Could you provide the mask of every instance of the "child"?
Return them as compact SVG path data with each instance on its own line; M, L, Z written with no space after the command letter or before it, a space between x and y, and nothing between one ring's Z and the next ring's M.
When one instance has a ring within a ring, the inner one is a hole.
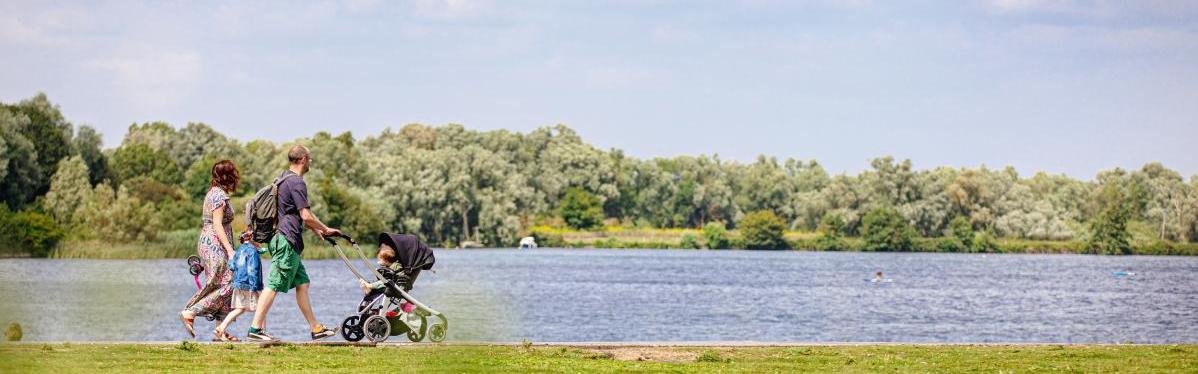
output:
M361 305L365 305L382 294L387 293L386 282L394 282L406 292L411 290L414 282L420 271L431 268L434 260L431 250L414 235L394 234L382 233L379 237L379 248L377 256L379 271L386 279L368 283L363 280L359 280L360 284L365 295ZM400 308L406 313L410 313L415 306L406 300L401 303ZM404 262L409 264L411 268L405 268ZM394 297L399 297L399 295L388 295Z
M260 254L265 251L252 242L248 232L243 232L240 238L241 245L235 250L233 258L229 262L230 269L233 273L233 285L232 310L216 328L217 341L235 342L240 340L226 333L228 326L241 314L247 311L255 312L258 294L263 288Z

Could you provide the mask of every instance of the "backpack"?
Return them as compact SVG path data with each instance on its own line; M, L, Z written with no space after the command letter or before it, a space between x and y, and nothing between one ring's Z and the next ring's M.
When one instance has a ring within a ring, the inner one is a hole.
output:
M278 210L278 188L286 179L296 175L288 174L257 191L246 206L246 223L252 234L251 240L257 243L268 243L277 232Z

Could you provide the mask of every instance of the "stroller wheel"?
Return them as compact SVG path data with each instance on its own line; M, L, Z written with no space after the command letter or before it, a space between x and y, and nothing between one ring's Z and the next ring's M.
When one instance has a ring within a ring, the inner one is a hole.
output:
M201 260L198 256L192 255L187 258L187 262L190 275L197 276L203 272L204 270Z
M426 317L422 315L419 315L420 319L420 326L416 329L408 330L407 335L408 339L413 342L419 342L423 340L425 336L428 329L428 326Z
M429 340L433 342L442 342L445 338L446 330L444 325L439 323L433 325L429 327Z
M389 323L386 318L378 315L374 315L367 318L364 323L362 328L365 333L365 337L372 342L377 343L385 341L390 335L391 328Z
M362 320L360 316L356 315L351 315L344 320L341 326L341 334L346 341L355 342L359 341L365 337L365 334L362 327Z

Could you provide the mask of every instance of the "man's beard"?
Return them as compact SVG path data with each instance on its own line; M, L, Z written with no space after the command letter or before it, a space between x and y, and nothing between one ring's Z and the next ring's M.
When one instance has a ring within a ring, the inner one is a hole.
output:
M310 168L310 163L305 163L304 167L303 168L303 173L307 174Z

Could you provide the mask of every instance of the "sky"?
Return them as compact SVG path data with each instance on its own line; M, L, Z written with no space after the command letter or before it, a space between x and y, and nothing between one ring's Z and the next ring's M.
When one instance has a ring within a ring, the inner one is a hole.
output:
M476 130L505 129L524 132L559 123L573 127L585 140L601 148L618 148L635 157L717 154L723 159L751 162L759 155L817 160L830 171L854 173L869 167L868 159L886 155L912 160L917 168L1011 165L1027 176L1038 170L1089 179L1101 170L1158 161L1188 176L1198 171L1198 1L949 0L945 1L796 0L792 1L540 1L428 0L406 1L5 1L0 5L0 101L10 103L44 91L72 123L91 125L103 133L106 147L116 146L130 124L164 120L178 127L200 121L234 138L285 141L323 131L351 131L358 139L409 123L436 125L457 123Z

